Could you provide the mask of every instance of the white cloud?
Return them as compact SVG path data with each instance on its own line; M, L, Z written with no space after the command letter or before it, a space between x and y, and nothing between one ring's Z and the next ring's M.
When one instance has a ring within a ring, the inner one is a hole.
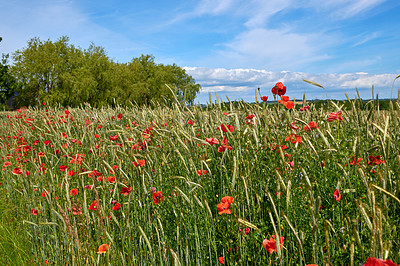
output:
M378 38L381 35L377 32L374 32L366 34L358 36L357 35L357 39L362 39L351 46L354 47L355 47L363 44L371 40Z

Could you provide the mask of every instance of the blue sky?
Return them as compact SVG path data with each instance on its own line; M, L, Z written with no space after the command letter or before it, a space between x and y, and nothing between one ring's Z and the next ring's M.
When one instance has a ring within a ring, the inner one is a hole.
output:
M304 93L307 99L326 98L325 93L322 89L303 82L302 79L309 79L324 85L329 99L343 99L347 95L354 99L356 87L363 98L371 98L372 86L380 98L396 97L400 84L400 79L396 80L392 89L394 79L400 72L400 0L249 0L245 1L231 0L152 0L117 1L61 0L0 0L0 35L4 39L0 44L0 53L11 53L26 46L28 40L33 37L55 40L64 35L70 36L70 43L86 49L92 41L95 45L104 47L109 57L118 62L125 63L142 54L153 54L157 63L176 64L185 68L203 87L196 101L206 103L210 91L215 99L215 92L224 100L227 95L231 100L240 99L253 102L256 87L260 87L263 94L271 97L271 87L280 80L288 87L287 94L292 98L302 98Z

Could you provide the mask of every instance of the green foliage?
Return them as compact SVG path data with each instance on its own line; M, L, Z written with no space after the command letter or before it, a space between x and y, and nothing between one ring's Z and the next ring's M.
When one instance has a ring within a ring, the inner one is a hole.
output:
M6 102L8 98L12 96L17 88L17 84L15 78L11 75L9 70L8 59L9 55L2 54L2 58L0 64L0 105L5 105Z
M130 63L116 63L109 58L103 48L92 44L89 48L83 50L68 44L69 38L64 36L55 42L48 40L43 42L38 38L31 39L25 49L15 52L13 58L15 62L12 68L12 73L21 85L16 102L19 106L26 105L34 106L43 103L53 106L58 104L76 107L87 103L97 107L117 104L129 105L133 102L140 105L155 103L171 103L174 97L167 85L171 88L176 97L182 102L191 104L199 91L201 86L195 83L194 79L186 74L185 70L175 64L171 65L156 64L152 55L143 55L138 58L134 58Z

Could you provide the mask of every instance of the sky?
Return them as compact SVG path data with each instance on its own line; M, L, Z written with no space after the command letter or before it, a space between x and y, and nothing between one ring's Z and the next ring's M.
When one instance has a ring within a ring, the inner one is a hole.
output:
M394 80L400 72L400 1L396 0L195 0L135 0L129 1L93 0L0 0L0 36L4 39L0 44L0 53L12 53L25 47L31 38L38 37L42 40L56 40L62 36L68 36L71 44L86 49L91 43L104 47L109 57L116 62L127 63L143 54L153 54L156 63L175 64L183 68L203 87L194 102L207 103L210 92L214 101L217 96L222 99L255 101L255 89L260 88L261 94L273 99L271 89L278 82L283 82L291 99L302 99L304 95L308 99L337 99L354 98L358 91L362 99L371 99L373 86L380 98L397 97L400 86L400 79ZM311 80L324 86L326 91L303 81L303 79Z

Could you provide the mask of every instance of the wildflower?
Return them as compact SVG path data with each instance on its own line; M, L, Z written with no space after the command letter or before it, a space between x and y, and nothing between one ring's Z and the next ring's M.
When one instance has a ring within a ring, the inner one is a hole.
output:
M233 197L229 196L226 196L222 198L220 203L218 204L217 205L217 209L220 215L225 214L231 214L230 206L233 202Z
M123 116L121 113L117 115L117 120L121 120Z
M358 158L357 161L355 156L350 156L350 161L344 165L359 165L359 162L362 161L362 158Z
M70 190L70 195L73 196L77 195L79 191L78 190L77 188L74 188Z
M85 188L83 189L87 189L91 190L93 187L93 185L87 185L83 187Z
M68 167L64 165L60 165L60 171L62 172L66 172L64 171L68 170Z
M160 203L164 200L164 196L163 196L161 191L157 191L159 192L154 192L153 195L153 201L155 205L156 203L156 205Z
M342 111L337 112L339 113L333 113L333 112L329 114L329 117L327 119L328 122L332 122L336 120L343 121L343 119L341 115L342 113Z
M32 207L31 212L32 214L36 216L37 215L41 213L41 211L39 210L37 210L33 208Z
M196 172L198 176L201 176L206 174L207 172L207 170L197 170L197 172Z
M292 109L294 106L294 102L290 101L286 101L288 102L284 102L283 105L288 109Z
M308 132L309 131L313 130L314 129L318 128L318 127L317 123L312 121L313 122L310 122L306 125L304 126L303 130Z
M120 209L121 208L121 204L120 203L116 203L112 208L112 210L115 210L116 211Z
M224 257L222 256L218 258L218 260L220 264L224 264Z
M23 171L19 168L14 168L12 171L13 174L15 175L19 175L23 174Z
M337 189L337 187L333 193L334 198L336 201L340 201L341 199L341 195L339 189Z
M290 124L289 125L293 130L297 131L299 128L299 127L295 125L295 122L293 122Z
M106 253L109 247L109 245L107 244L103 244L99 246L97 253L100 254Z
M245 117L246 120L253 119L255 116L255 114L250 114Z
M194 125L194 121L193 120L189 120L188 119L187 124L192 125Z
M395 263L390 260L383 261L385 260L376 258L373 257L369 257L364 265L365 266L398 266Z
M44 140L44 144L47 146L52 142L50 140L46 140L45 142Z
M294 144L296 143L300 143L299 144L303 141L302 140L301 136L297 135L293 133L291 134L285 138L285 141L289 141Z
M99 206L96 200L94 200L91 204L89 208L89 210L97 210Z
M206 138L205 141L209 143L211 145L215 144L219 144L219 143L218 139L214 138Z
M117 140L119 136L117 135L113 135L115 136L110 136L110 140L113 141Z
M378 156L368 156L367 164L370 165L378 165L386 162L382 160L381 161L381 157L380 155Z
M72 170L68 171L67 174L68 176L72 176L75 175L75 172Z
M11 166L11 162L7 161L3 163L3 166L6 167Z
M285 94L286 92L286 86L284 86L282 82L278 82L272 89L272 93L275 95L277 95L281 96Z
M268 100L268 96L262 96L261 99L264 103L265 102Z
M132 190L132 187L123 187L121 190L120 194L121 194L125 196L126 196L130 194Z
M132 162L133 166L136 167L140 167L145 165L145 160L139 159L137 159L137 162Z
M325 167L325 161L324 160L320 162L320 165L322 169Z
M227 132L229 130L231 132L235 131L234 130L234 127L231 125L227 125L221 124L220 127L217 128L217 130L222 130L223 132Z
M269 239L264 239L263 243L262 244L263 246L268 252L270 254L275 251L276 253L277 249L276 244L275 235L271 235L273 236L268 240ZM280 249L282 250L284 242L284 237L281 236L279 239L280 245Z
M108 176L107 179L108 182L113 183L115 182L115 176Z
M82 213L82 207L73 207L71 208L72 210L73 215L81 215Z

